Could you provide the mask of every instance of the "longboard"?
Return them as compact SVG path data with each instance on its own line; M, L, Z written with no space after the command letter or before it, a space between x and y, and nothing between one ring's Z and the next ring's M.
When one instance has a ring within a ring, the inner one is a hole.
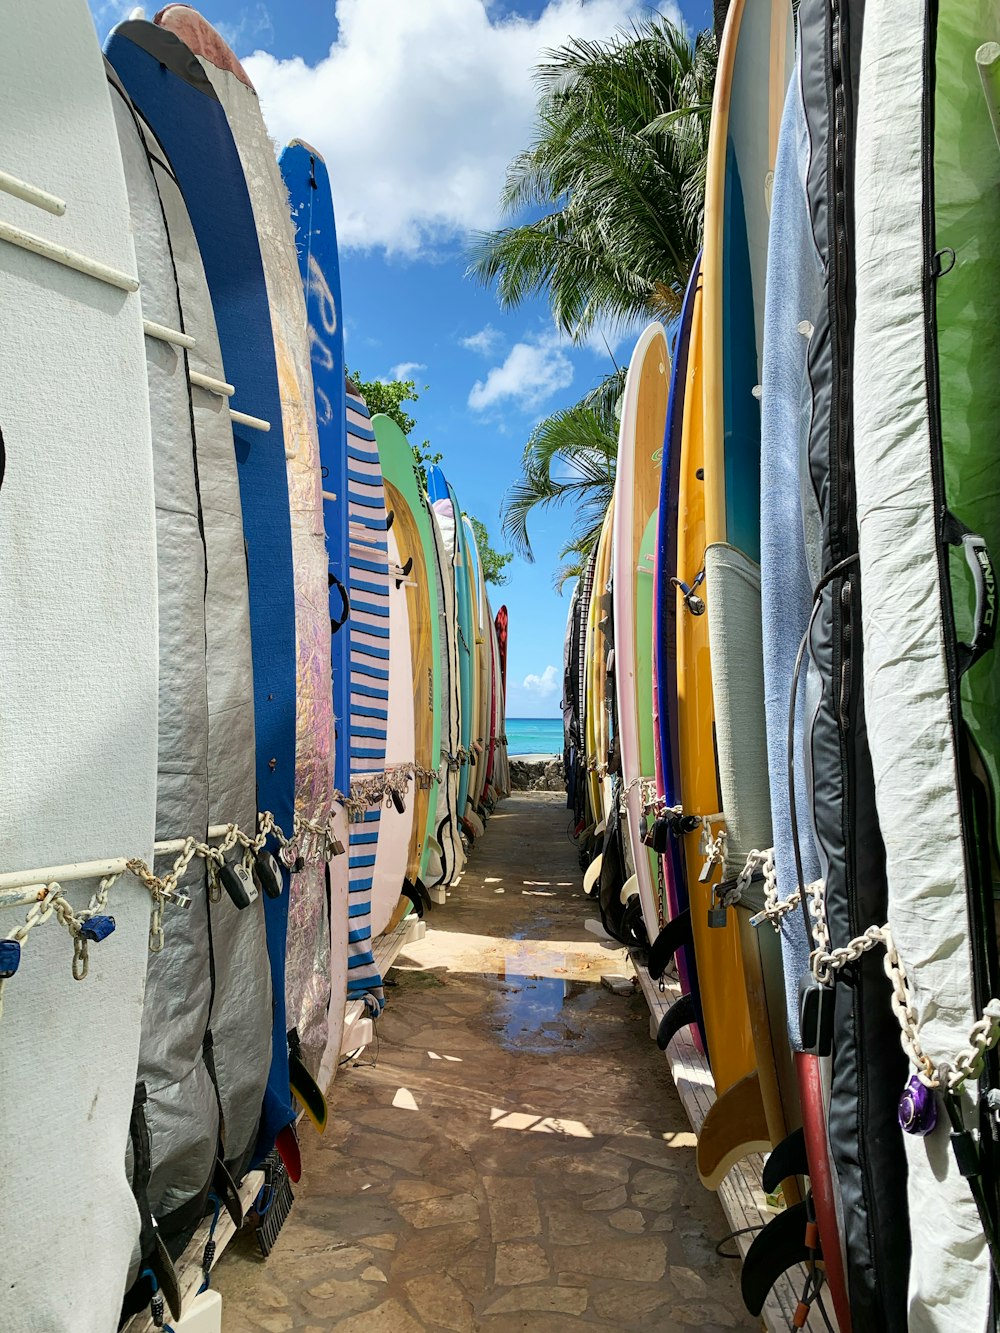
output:
M439 631L441 650L441 774L434 819L434 838L439 850L440 868L438 875L429 883L452 884L464 867L465 856L458 820L459 763L457 758L460 745L460 696L456 594L453 549L446 538L443 518L427 500L428 516L434 542L434 576L437 580Z
M414 782L414 836L409 877L425 881L432 843L435 842L438 776L441 762L441 723L442 719L441 650L437 580L435 576L436 551L431 522L415 470L412 448L396 422L379 414L373 421L383 472L404 502L397 514L397 539L404 564L409 563L406 593L410 610L410 633L412 652L412 694L415 716L415 759L428 777Z
M641 335L631 357L622 403L616 482L618 497L612 531L612 561L614 576L614 638L620 751L628 833L647 938L653 942L667 919L666 893L660 888L659 856L644 844L645 822L644 786L653 782L655 765L652 741L652 536L654 532L670 373L670 360L664 327L653 323Z
M5 12L0 110L4 128L4 171L66 204L56 214L8 193L0 194L2 223L104 265L120 280L112 284L0 239L0 279L6 316L0 327L4 388L1 426L6 467L0 482L0 635L4 697L0 726L5 779L0 787L0 863L6 873L134 855L152 863L157 795L157 585L152 453L141 303L124 177L105 74L90 12L79 0L47 0ZM4 1195L25 1204L5 1228L0 1323L6 1328L65 1328L68 1310L79 1328L115 1328L140 1223L123 1160L132 1113L150 925L150 899L138 881L127 875L111 887L106 910L116 921L113 935L89 946L89 974L73 980L73 942L54 916L23 940L19 968L4 983L2 1036L6 1073L1 1094ZM53 1245L53 1220L67 1198L100 1201L84 1225L65 1225ZM99 882L92 878L63 885L75 911L87 908ZM23 905L3 907L3 937L24 923L34 895Z
M334 828L339 843L346 848L350 839L346 807L343 797L350 781L349 596L347 590L348 531L346 390L339 257L331 186L325 162L315 148L297 139L284 149L278 161L288 191L301 279L304 288L319 447L328 581L334 736L333 787L342 793L333 806ZM329 879L330 975L330 1008L326 1046L317 1080L326 1089L340 1061L347 976L348 894L347 868L341 857Z
M296 663L295 814L323 826L330 817L333 782L333 724L330 658L326 651L328 578L323 522L319 455L306 311L287 196L255 90L237 58L219 34L189 6L169 4L156 15L156 23L178 34L200 61L224 109L242 162L259 240L279 384L282 432L286 459L295 601ZM307 839L301 846L307 852L290 878L288 931L285 962L286 1022L301 1044L302 1059L312 1074L317 1072L327 1044L330 1003L330 936L326 902L326 875L341 875L341 861L327 863L320 842Z

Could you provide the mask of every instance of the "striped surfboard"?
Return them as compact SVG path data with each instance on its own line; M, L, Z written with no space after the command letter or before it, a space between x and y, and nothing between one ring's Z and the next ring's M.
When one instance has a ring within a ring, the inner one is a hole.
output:
M389 683L389 602L385 499L378 451L366 403L349 385L347 395L347 460L349 521L350 667L350 767L352 783L384 773ZM377 802L351 823L349 858L349 943L348 1000L363 999L377 1014L384 1005L382 981L372 955L371 899L381 805Z

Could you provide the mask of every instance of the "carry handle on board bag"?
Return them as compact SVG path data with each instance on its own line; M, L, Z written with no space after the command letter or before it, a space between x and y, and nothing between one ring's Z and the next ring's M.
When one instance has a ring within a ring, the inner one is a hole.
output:
M348 591L344 584L337 576L330 572L328 576L328 583L331 588L335 585L342 598L342 611L340 617L336 619L331 616L331 635L336 633L342 628L349 618L351 610L351 605Z
M951 513L945 512L942 530L942 538L949 546L962 546L975 586L975 602L973 634L970 643L957 643L959 676L964 675L984 654L993 648L996 636L996 583L993 562L985 540L982 536L973 532Z

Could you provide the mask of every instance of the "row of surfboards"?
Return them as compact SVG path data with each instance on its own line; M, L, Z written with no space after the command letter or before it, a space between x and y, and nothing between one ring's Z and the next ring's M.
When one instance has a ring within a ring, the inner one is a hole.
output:
M566 643L566 729L570 805L575 809L588 890L598 899L605 931L643 953L652 978L675 966L682 994L660 1026L660 1046L688 1025L709 1059L717 1095L698 1138L697 1169L710 1189L746 1154L766 1152L765 1186L783 1190L784 1206L754 1239L742 1267L743 1298L756 1315L779 1274L804 1263L809 1274L797 1319L805 1322L824 1287L841 1331L993 1329L998 1319L1000 978L997 961L1000 669L995 648L996 586L990 552L1000 550L1000 471L994 438L1000 403L1000 8L983 0L800 0L732 0L721 47L710 135L703 249L670 335L654 324L638 339L623 394L615 500L572 605Z
M107 1333L126 1314L163 1300L178 1315L175 1260L205 1216L240 1212L238 1186L251 1166L266 1165L270 1191L258 1211L301 1169L294 1123L301 1107L321 1129L351 1000L376 1017L385 1003L372 940L430 902L429 888L454 884L495 802L509 791L504 725L507 613L492 616L473 529L439 468L419 476L407 438L347 383L331 182L320 154L297 140L276 159L253 87L232 51L203 18L182 4L116 27L101 54L85 0L42 0L4 12L0 53L0 631L4 699L0 715L0 1003L4 1076L0 1093L0 1175L5 1189L0 1327Z

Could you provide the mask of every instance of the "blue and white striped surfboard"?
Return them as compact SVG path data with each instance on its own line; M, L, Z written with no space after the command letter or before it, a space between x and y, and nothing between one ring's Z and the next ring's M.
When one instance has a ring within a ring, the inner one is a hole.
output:
M350 670L350 770L352 782L384 772L389 684L389 602L385 497L377 447L365 401L349 387L347 395L347 461L349 518ZM348 1000L363 998L378 1013L384 1005L383 985L372 955L371 899L381 805L379 801L350 824Z

